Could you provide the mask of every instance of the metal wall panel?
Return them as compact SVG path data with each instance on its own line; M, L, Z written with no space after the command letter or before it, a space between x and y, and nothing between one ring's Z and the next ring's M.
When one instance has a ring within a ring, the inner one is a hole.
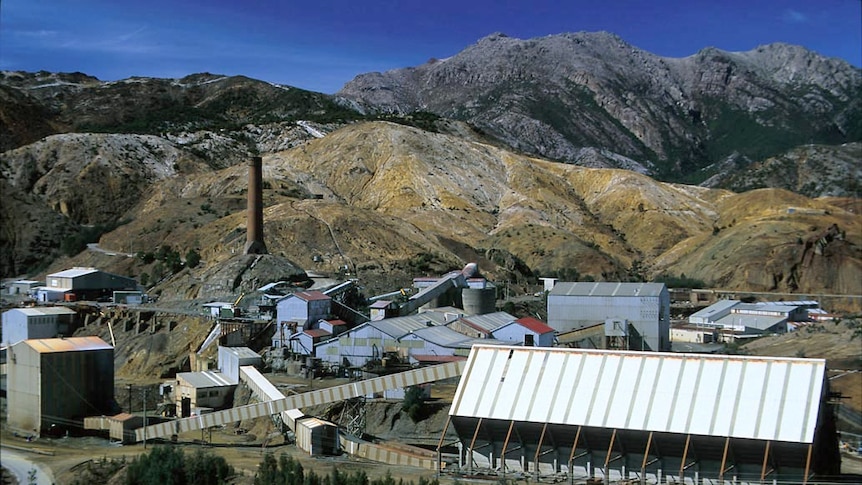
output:
M636 430L808 443L812 443L821 401L825 372L825 360L737 356L719 356L590 350L507 347L478 345L473 348L450 410L452 416Z

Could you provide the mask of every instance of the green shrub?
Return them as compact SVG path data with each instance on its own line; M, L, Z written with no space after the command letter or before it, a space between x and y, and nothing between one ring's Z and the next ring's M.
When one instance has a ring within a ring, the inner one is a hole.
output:
M227 483L228 479L234 475L234 468L227 464L224 458L199 449L187 457L180 448L169 446L162 446L158 445L151 451L133 459L127 468L126 477L126 485L217 485Z
M423 390L417 386L411 386L406 390L404 400L402 404L402 411L408 415L414 423L420 421L422 416L423 407L425 400Z

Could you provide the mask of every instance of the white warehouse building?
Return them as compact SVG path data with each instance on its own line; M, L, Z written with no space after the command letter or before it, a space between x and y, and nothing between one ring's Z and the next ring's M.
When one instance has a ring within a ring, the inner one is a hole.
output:
M10 346L23 340L55 338L59 335L66 335L75 329L77 314L74 310L61 306L51 307L15 308L2 313L2 345Z
M670 351L670 300L669 291L663 283L574 282L558 282L549 293L547 299L548 325L560 333L604 323L606 328L618 329L620 334L605 335L609 338L624 338L630 350Z

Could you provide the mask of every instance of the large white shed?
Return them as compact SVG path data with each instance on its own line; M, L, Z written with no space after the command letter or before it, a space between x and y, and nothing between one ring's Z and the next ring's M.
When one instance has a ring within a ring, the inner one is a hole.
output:
M474 468L527 472L536 478L569 475L567 480L601 478L607 481L644 479L651 483L662 483L671 475L675 484L709 479L710 483L753 482L805 483L812 473L827 475L837 473L840 465L834 415L830 403L825 359L810 359L523 347L481 346L473 346L450 409L450 418L465 452L461 459L470 473Z

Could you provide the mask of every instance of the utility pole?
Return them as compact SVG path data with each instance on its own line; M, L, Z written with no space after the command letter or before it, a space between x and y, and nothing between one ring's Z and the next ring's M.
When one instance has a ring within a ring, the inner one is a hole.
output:
M131 414L132 412L132 384L127 384L128 390L128 413Z
M146 428L147 424L147 416L146 393L146 386L143 386L143 424L144 428L143 435L143 446L145 450L147 446L146 442L147 436L147 432Z

